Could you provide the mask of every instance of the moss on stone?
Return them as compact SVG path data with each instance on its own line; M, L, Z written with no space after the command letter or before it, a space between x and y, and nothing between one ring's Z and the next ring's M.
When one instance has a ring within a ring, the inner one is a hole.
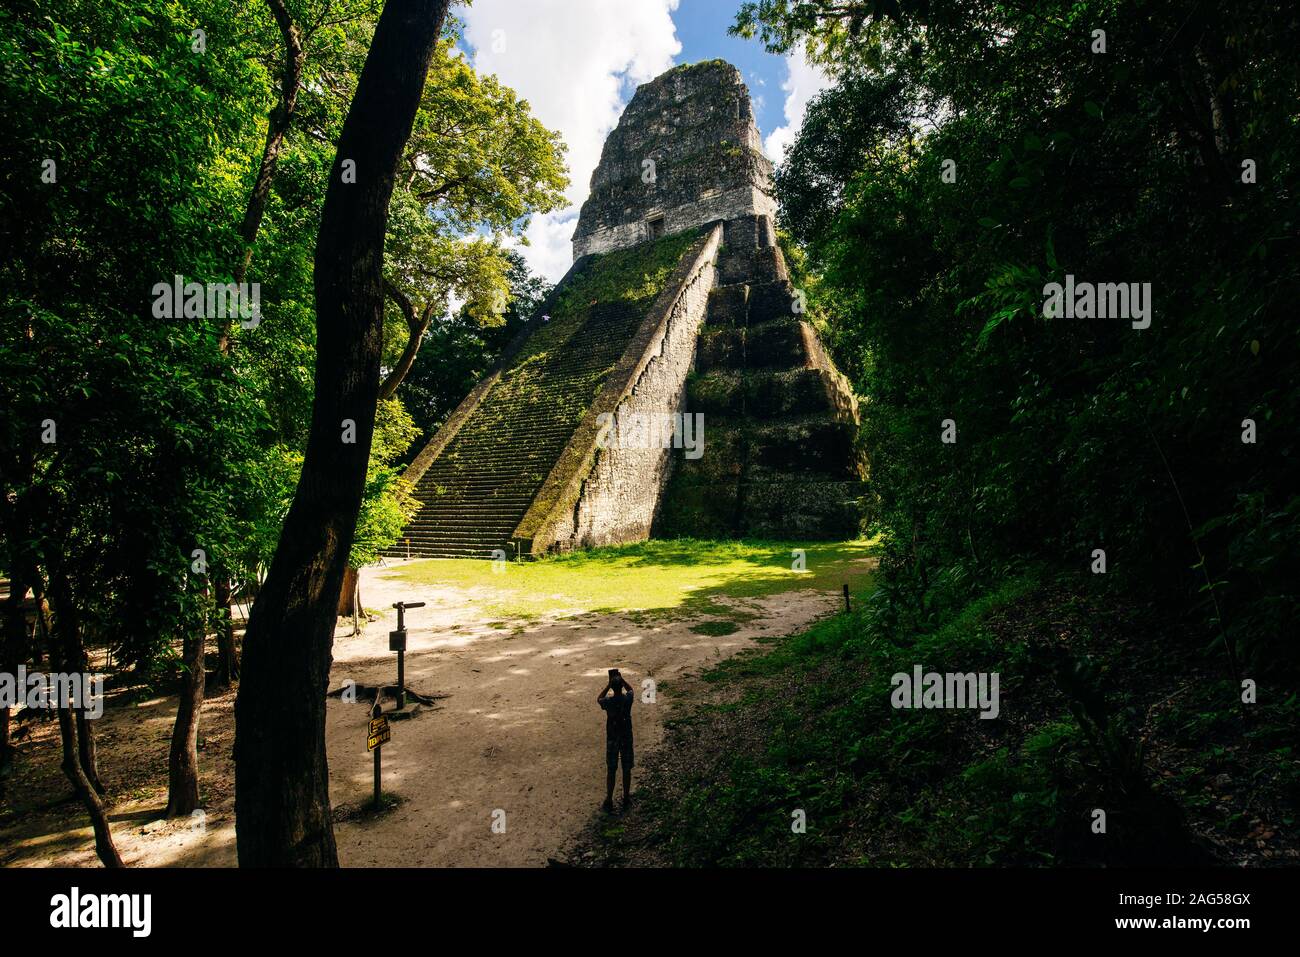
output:
M688 232L595 258L567 281L550 303L549 318L534 330L446 449L430 466L417 489L426 503L437 504L448 523L465 521L453 511L459 506L472 506L474 517L513 529L543 485L587 411L695 238Z
M649 307L662 290L666 281L687 250L699 236L699 230L690 230L661 238L656 241L594 257L592 262L557 299L555 314L561 316L579 311L594 303L606 304L624 302L643 310Z

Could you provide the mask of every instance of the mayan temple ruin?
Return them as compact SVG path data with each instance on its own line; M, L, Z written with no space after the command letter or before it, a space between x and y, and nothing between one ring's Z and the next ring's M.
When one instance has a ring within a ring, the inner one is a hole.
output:
M443 557L522 557L658 537L794 539L850 539L859 531L862 466L855 449L857 403L801 308L772 225L775 207L767 186L773 166L763 154L747 90L737 68L718 60L675 68L639 88L606 141L573 237L574 264L492 369L455 410L405 473L422 507L390 554ZM653 429L621 429L620 423L682 423L702 425L702 449Z

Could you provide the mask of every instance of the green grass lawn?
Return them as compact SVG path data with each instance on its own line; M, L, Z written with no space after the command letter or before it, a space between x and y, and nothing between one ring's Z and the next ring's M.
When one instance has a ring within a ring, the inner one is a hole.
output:
M502 617L533 617L557 613L632 613L642 615L712 615L734 620L753 616L720 598L749 599L796 590L839 591L846 582L855 593L862 588L873 567L873 541L826 542L704 541L682 539L648 542L568 554L529 562L507 563L499 572L483 560L428 559L391 572L391 576L411 583L487 591L479 607ZM805 571L794 571L792 553L798 548L805 552Z

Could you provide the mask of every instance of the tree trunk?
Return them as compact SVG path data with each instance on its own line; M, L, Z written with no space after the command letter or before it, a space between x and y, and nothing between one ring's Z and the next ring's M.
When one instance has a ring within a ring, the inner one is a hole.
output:
M398 362L382 381L378 397L379 401L385 401L391 398L412 367L432 319L433 303L428 304L418 315L408 297L385 279L384 284L385 292L400 308L408 328L408 341ZM357 633L362 608L359 587L359 571L349 566L346 572L339 600L339 616L351 616L354 621L353 635Z
M9 586L9 594L4 606L3 629L0 633L0 671L13 674L20 663L26 660L27 629L25 612L23 606L27 588L22 576L14 571ZM10 723L11 713L9 705L0 708L0 776L6 774L11 766L14 752L10 738Z
M48 637L51 666L65 673L89 673L88 658L83 644L79 612L72 597L71 587L63 568L53 567L50 571L50 586L57 626ZM69 717L76 725L76 744L81 771L91 788L101 796L106 793L98 773L96 744L92 726L86 716L84 707L69 707Z
M0 778L6 776L12 767L15 750L10 741L11 710L9 706L2 706L0 710Z
M349 565L346 569L339 597L337 616L354 617L360 613L359 570L354 568Z
M434 303L427 304L418 316L413 304L396 286L385 280L384 287L386 294L400 307L409 332L408 341L398 362L382 382L379 395L380 402L392 397L412 367L422 342L423 337L432 322Z
M84 805L91 820L97 854L105 867L120 867L124 864L114 844L105 804L101 797L103 790L96 779L90 777L83 763L85 750L78 741L77 726L70 707L57 707L62 749L62 769L72 786L76 796ZM45 636L52 667L65 673L77 669L67 650L80 645L80 638L75 633L78 626L63 582L55 599L55 625ZM38 584L33 590L39 605L43 597ZM43 630L43 617L38 614L38 628ZM82 723L89 731L88 723Z
M92 726L83 708L73 708L72 712L77 729L77 740L80 764L93 789L101 796L105 794L106 790L98 774L96 741Z
M412 367L421 345L423 337L431 324L434 304L429 302L418 315L408 297L385 279L384 286L386 294L398 304L408 327L409 337L403 352L397 363L381 383L378 399L383 402L391 398ZM346 571L339 598L338 616L351 616L354 621L354 635L358 631L359 617L363 612L359 590L359 571L349 566Z
M239 678L239 663L235 640L232 607L232 586L229 576L222 574L217 577L215 588L216 609L219 616L217 623L217 665L214 677L214 686L218 689L226 689Z
M189 630L183 640L182 662L185 670L171 741L169 757L169 796L165 817L187 816L200 806L197 743L199 726L205 687L204 649L206 636L204 626Z
M46 649L41 642L48 640L42 638L42 631L37 628L33 630L30 649L30 658L34 666L40 666L45 663ZM50 614L48 604L43 597L36 597L35 602L34 616L38 622L43 619L48 620Z
M82 706L73 708L72 714L77 730L77 741L80 764L91 786L101 796L106 793L98 772L96 739L90 719L86 716L85 701ZM87 676L90 672L89 660L82 641L79 622L77 632L68 649L68 655L65 661L71 664L64 670L77 671Z
M283 39L285 56L281 78L280 100L269 116L266 138L258 171L239 231L245 247L243 258L236 270L235 282L243 282L250 264L253 248L264 214L269 192L285 137L294 117L306 58L301 31L292 18L283 0L267 0Z
M72 785L76 795L86 808L91 820L98 856L105 867L121 867L125 866L115 846L112 836L105 805L97 788L93 787L80 762L75 730L76 726L69 708L59 707L58 714L62 745L62 768Z
M399 162L412 125L449 0L387 0L341 134L322 213L314 269L317 322L317 358L312 421L300 479L270 570L246 631L242 677L236 707L236 831L241 866L338 866L329 795L325 735L325 701L338 599L363 494L378 394L383 312L382 259L388 208ZM347 419L355 430L354 442L342 442Z

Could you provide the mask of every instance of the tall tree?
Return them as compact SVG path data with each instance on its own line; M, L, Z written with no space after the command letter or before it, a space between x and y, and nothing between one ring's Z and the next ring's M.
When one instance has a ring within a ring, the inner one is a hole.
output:
M62 769L72 786L75 794L83 803L91 820L97 853L104 866L113 868L125 866L112 837L103 788L98 779L94 762L93 742L87 722L77 720L78 704L70 701L57 701L56 705L62 748ZM81 642L81 623L70 595L66 578L56 573L51 581L56 617L46 636L53 667L64 673L83 671L84 652ZM38 625L46 626L42 614L38 616ZM36 600L42 599L38 588Z
M465 300L471 315L486 325L496 325L508 307L510 258L498 240L502 234L522 236L531 214L548 212L563 205L568 180L564 166L565 148L559 137L532 116L530 104L491 76L479 77L448 37L439 44L411 136L404 153L402 174L392 206L386 247L385 291L400 313L402 325L394 329L393 342L407 342L384 380L381 397L391 397L409 371L432 320L442 315L449 295L454 292Z
M468 313L483 326L498 326L509 307L509 251L500 243L501 234L522 236L532 213L549 211L564 203L564 147L560 139L532 116L529 104L491 76L479 77L448 37L443 39L436 51L411 135L404 152L401 175L391 204L387 237L384 288L401 321L394 323L391 309L385 324L385 374L380 391L380 401L393 397L413 366L433 322L443 316L452 293L465 300ZM340 615L359 616L359 565L353 560L346 571L338 608ZM399 503L386 501L389 512Z
M325 704L337 600L364 492L380 379L383 324L382 260L389 202L448 6L447 0L389 0L382 14L339 140L323 210L315 257L317 356L311 428L300 480L272 564L249 623L236 716L236 791L237 845L241 866L337 866L337 854L332 827L325 735Z
M1300 282L1294 248L1299 70L1293 54L1300 21L1277 0L1250 0L1225 8L1168 1L968 0L938 5L920 0L757 0L741 5L734 32L760 36L773 53L805 49L838 83L815 99L775 178L784 224L807 249L820 277L808 299L829 316L830 342L865 397L862 434L872 457L873 512L883 532L881 594L902 624L925 628L1011 567L1040 562L1073 576L1080 554L1109 550L1112 566L1097 582L1160 604L1166 617L1191 606L1235 698L1239 667L1294 667L1300 656L1288 636L1300 602L1290 570L1300 563L1298 450L1293 430L1271 429L1267 442L1244 430L1296 418L1297 354L1284 313ZM1088 299L1074 322L1048 311L1048 289L1078 279L1083 288L1146 289L1146 327L1102 316ZM937 441L937 423L949 419L962 430L955 445Z
M183 634L181 659L182 683L169 750L169 778L168 803L165 813L167 817L188 816L200 806L200 798L197 741L205 688L205 671L206 619Z
M242 248L235 272L235 282L242 282L247 275L279 162L298 111L300 95L309 78L307 69L312 43L322 28L338 28L371 23L378 9L378 0L317 0L303 4L302 12L297 16L286 0L265 0L280 36L278 87L274 104L267 118L265 135L257 169L238 230ZM314 78L322 89L329 90L331 73L340 67L335 50L329 52L318 66ZM219 334L222 352L229 348L229 325Z
M262 91L245 50L225 40L246 24L219 0L143 0L133 9L98 3L49 4L19 0L0 11L0 109L9 127L0 147L0 246L20 252L0 263L0 465L6 507L0 510L0 563L51 604L50 649L66 669L86 671L90 644L103 640L147 682L164 676L177 635L202 634L206 609L183 595L191 541L216 554L233 535L221 529L233 442L256 418L224 417L233 389L212 379L214 322L158 308L153 285L178 275L211 277L215 262L226 276L234 248L232 217L212 213L236 207L239 184L221 172L250 151L241 123ZM96 821L97 838L108 835L92 720L76 705L60 716L69 778ZM210 24L211 45L195 24Z
M245 247L235 273L236 282L242 282L248 270L282 147L296 111L307 53L302 29L294 19L284 0L266 0L285 44L278 99L268 118L266 136L257 173L238 233ZM228 326L221 333L221 349L227 351L228 340Z

